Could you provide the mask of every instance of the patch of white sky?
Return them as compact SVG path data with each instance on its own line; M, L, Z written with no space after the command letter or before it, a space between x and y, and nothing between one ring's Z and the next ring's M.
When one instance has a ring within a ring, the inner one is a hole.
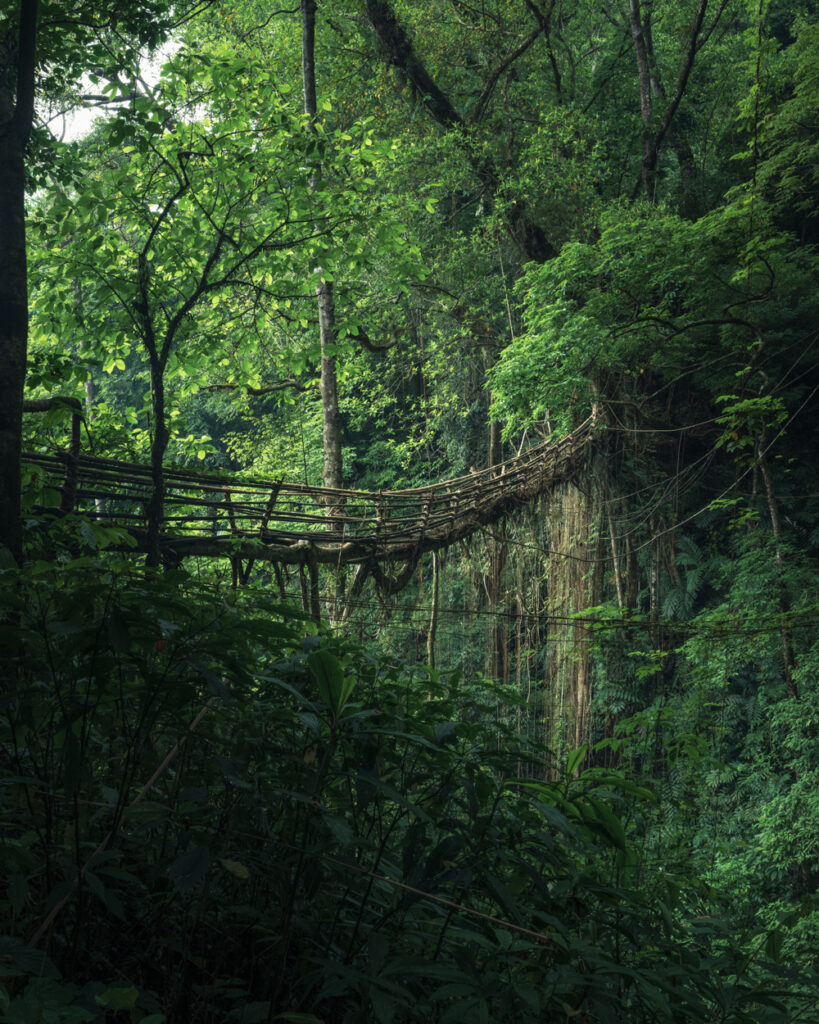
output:
M49 112L42 110L38 112L43 121L59 141L75 141L88 135L97 120L104 120L112 116L121 104L114 102L105 102L98 99L83 101L82 96L100 96L105 82L93 83L87 73L80 81L78 91L80 97L75 105L63 110ZM158 83L163 64L178 50L181 45L178 40L168 40L151 56L144 56L140 62L138 77L142 87L150 89Z

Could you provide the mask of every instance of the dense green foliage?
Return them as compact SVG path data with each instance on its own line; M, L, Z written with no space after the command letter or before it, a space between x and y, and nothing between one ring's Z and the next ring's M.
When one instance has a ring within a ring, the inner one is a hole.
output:
M655 794L618 771L592 770L572 775L584 751L571 759L564 779L515 779L522 763L540 775L547 752L495 721L495 705L510 695L381 659L349 645L308 635L291 610L196 585L182 574L135 579L128 564L90 553L59 566L34 562L12 603L22 641L17 689L4 697L4 864L9 878L4 907L17 935L39 938L48 924L52 937L50 958L10 937L3 941L5 979L32 979L0 1008L4 1022L93 1021L118 1011L123 1019L159 1022L159 1005L171 1019L228 1020L531 1020L582 1013L592 1020L737 1020L786 1020L781 986L791 982L772 961L786 931L733 936L714 914L711 893L676 870L649 876L636 848Z
M819 348L819 11L814 3L630 0L616 8L533 0L328 0L289 11L248 0L231 4L41 4L37 29L36 122L27 150L28 399L63 395L84 409L83 446L97 455L152 463L154 491L144 499L149 532L163 527L162 464L319 485L327 471L328 425L341 436L345 487L407 488L497 465L595 414L596 436L583 470L519 512L420 564L400 594L381 581L358 592L342 567L310 582L306 572L257 560L242 574L210 557L145 566L106 497L83 495L70 515L30 468L23 469L23 565L0 546L2 909L0 1022L428 1022L819 1022L819 640ZM68 448L73 406L62 401L24 419L24 448L47 453ZM103 114L81 137L58 139L48 118L85 103ZM0 16L0 100L11 93L18 13Z

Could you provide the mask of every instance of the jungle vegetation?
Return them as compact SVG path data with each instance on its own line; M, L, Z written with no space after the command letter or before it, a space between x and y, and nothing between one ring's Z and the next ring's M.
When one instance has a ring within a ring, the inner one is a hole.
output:
M283 7L257 0L2 0L0 41L0 1023L391 1024L819 1022L819 9L813 0L305 0ZM371 492L417 487L504 464L540 441L568 433L594 412L596 433L580 470L467 540L424 556L403 579L394 565L360 588L341 563L308 580L297 566L162 554L164 467ZM67 453L73 443L90 455L152 467L140 538L112 510L114 496L80 495L69 507L22 453Z

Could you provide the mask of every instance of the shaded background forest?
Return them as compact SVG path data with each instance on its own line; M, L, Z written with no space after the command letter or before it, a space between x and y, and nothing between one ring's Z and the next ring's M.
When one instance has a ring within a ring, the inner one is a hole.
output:
M817 731L819 485L817 481L819 36L815 3L633 0L612 6L532 0L320 3L282 11L257 2L174 5L41 3L35 36L35 119L25 151L28 282L26 399L67 398L23 419L24 450L66 450L74 408L82 408L84 450L153 466L155 489L146 499L148 569L101 499L69 516L30 466L22 473L22 540L4 564L4 750L8 936L2 938L0 1020L267 1021L815 1021L819 859ZM161 568L162 464L333 488L406 489L496 466L579 425L594 410L599 431L579 474L462 544L423 558L401 590L382 579L355 592L352 569L323 573L317 625L298 569L256 562L240 587L231 566L203 558ZM18 117L26 3L1 21L0 120ZM80 138L64 133L65 114L99 107L101 117Z

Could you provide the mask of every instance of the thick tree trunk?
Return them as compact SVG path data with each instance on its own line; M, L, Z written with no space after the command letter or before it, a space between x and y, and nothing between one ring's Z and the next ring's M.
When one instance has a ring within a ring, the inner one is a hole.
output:
M302 38L302 67L304 110L312 120L316 115L317 109L314 53L315 49L315 24L316 4L315 0L301 0Z
M0 359L3 369L0 379L0 543L9 548L17 560L21 560L20 503L20 461L22 426L22 408L27 346L27 285L25 243L23 145L17 133L10 131L0 134Z
M19 26L15 35L13 28L0 35L0 364L2 368L0 375L0 545L8 548L19 563L22 559L22 539L20 519L20 462L22 427L23 392L26 372L28 311L25 212L25 153L33 119L33 107L37 0L20 0Z

